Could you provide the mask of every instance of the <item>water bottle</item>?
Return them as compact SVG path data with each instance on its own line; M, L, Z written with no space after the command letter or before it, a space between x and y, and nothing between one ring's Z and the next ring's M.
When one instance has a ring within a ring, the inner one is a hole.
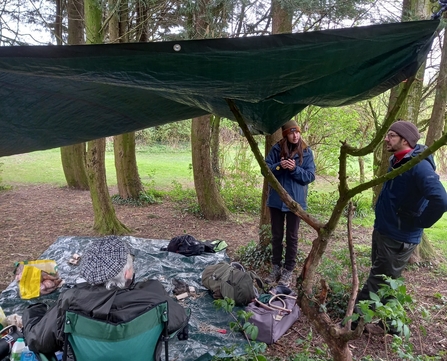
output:
M22 337L22 334L15 325L12 325L7 328L8 333L1 337L0 340L0 360L7 357L10 353L12 349L13 345L18 338Z
M24 351L25 347L25 342L23 338L18 338L16 342L14 344L12 348L10 357L10 361L20 361L22 352Z
M38 361L37 357L36 356L33 352L28 349L28 347L25 347L25 349L22 353L21 356L20 361Z

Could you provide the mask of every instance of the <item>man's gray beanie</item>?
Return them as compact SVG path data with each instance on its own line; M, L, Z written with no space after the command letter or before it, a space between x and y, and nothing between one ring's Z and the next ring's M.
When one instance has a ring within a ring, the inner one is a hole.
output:
M389 131L393 131L406 140L411 148L413 148L416 146L417 142L420 138L420 135L417 128L416 127L413 123L406 121L397 121L390 126Z

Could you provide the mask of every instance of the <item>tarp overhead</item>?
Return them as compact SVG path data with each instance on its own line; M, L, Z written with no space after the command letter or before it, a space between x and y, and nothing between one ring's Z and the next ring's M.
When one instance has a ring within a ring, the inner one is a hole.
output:
M268 133L273 132L308 105L329 106L342 106L377 95L415 74L429 51L439 21L431 20L296 34L286 34L256 37L171 42L66 46L0 47L0 156L56 147L123 133L212 113L235 120L224 99L233 99L247 122L255 129Z

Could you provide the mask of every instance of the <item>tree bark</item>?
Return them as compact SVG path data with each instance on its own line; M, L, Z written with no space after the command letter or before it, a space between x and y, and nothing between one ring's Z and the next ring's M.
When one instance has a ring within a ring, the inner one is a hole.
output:
M268 181L264 176L263 183L263 187L261 201L261 210L259 228L260 229L259 236L259 242L262 247L267 247L271 240L271 232L269 227L270 223L270 214L269 209L267 205L268 191ZM266 158L274 144L276 144L282 137L282 133L280 129L270 135L265 136L265 145L264 154Z
M222 175L221 174L219 158L220 138L220 123L221 117L216 115L212 115L210 119L211 119L211 137L210 141L211 159L212 170L217 183L218 183L218 188L220 188L221 179Z
M85 167L86 157L86 144L84 143L77 144L63 147L60 148L62 165L66 181L68 187L80 190L89 190L87 175ZM67 6L68 20L68 45L77 45L84 44L84 41L83 0L68 0Z
M95 216L94 229L101 234L125 234L131 232L128 228L120 222L116 216L109 193L106 180L105 159L105 139L103 138L88 142L87 159L87 173L91 197ZM95 0L84 0L85 21L87 38L87 43L92 44L102 42L101 26L102 12L99 2Z
M271 4L272 22L272 33L275 34L292 32L292 14L282 7L282 4L280 0L272 0ZM260 230L259 235L259 241L261 246L266 247L269 245L271 238L271 232L267 230L270 224L270 213L267 206L268 190L268 182L264 177L263 183L263 187L261 201L261 211L259 227ZM265 157L267 156L274 144L282 138L282 133L280 129L272 134L265 137Z
M192 119L191 134L192 158L192 163L195 187L200 208L205 218L211 220L229 220L229 212L225 206L222 197L218 191L211 166L210 151L210 115Z
M426 145L429 146L433 144L436 139L439 139L443 132L445 126L447 95L447 37L445 32L442 46L440 66L436 87L435 98L433 106L426 138Z
M135 143L135 132L123 134L114 137L114 147L115 165L119 195L123 199L138 199L140 195L144 190L138 171L138 168L136 160Z
M106 180L106 176L104 163L105 155L105 138L98 139L88 142L87 163L87 171L95 218L94 221L94 229L100 234L113 234L120 235L129 233L131 231L120 222L116 216L109 194Z
M113 137L114 143L114 156L117 181L119 196L123 199L138 199L144 190L138 171L135 148L135 132L118 135ZM110 41L120 43L125 42L129 39L126 32L127 26L127 4L116 0L109 0L109 7L114 13L110 14L109 31L109 35Z

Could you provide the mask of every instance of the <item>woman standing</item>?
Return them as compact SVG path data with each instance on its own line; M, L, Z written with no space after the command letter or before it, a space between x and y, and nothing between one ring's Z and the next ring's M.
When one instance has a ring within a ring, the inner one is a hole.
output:
M312 151L301 138L301 130L295 121L291 120L282 126L282 132L283 138L273 146L266 159L266 163L281 185L296 202L300 204L303 209L308 209L306 204L308 186L315 178L315 166ZM289 286L296 263L298 240L298 233L300 218L289 210L276 191L270 185L267 203L271 217L272 247L272 264L273 268L271 273L265 281L270 284L276 282L282 285ZM282 261L284 230L284 220L286 224L286 248L284 264L282 269Z

